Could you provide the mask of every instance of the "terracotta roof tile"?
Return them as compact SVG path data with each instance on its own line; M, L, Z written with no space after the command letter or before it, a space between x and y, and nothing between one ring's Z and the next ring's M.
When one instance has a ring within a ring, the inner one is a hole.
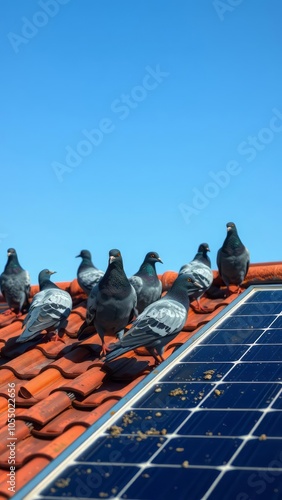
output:
M23 409L20 415L15 417L29 422L34 422L41 425L44 425L63 411L71 405L71 397L65 393L55 392L47 397L43 400L37 403L32 407L27 409Z
M18 337L21 331L22 327L22 321L16 319L11 323L7 325L7 326L2 323L0 323L0 340L6 343L9 340L15 337Z
M89 409L97 408L96 407L109 400L118 400L125 396L129 391L143 379L145 375L136 378L132 382L124 381L114 382L110 379L102 384L103 385L88 396L80 401L79 402L76 398L73 402L73 406L76 408Z
M72 392L79 395L85 396L91 393L92 391L101 386L105 377L105 373L101 370L102 364L101 362L92 368L91 368L84 373L75 378L75 380L71 380L61 386L58 390L61 391L65 391Z
M14 495L7 487L7 457L6 438L8 434L7 420L8 384L15 383L17 455L17 468L16 475L17 491L47 465L82 433L88 427L95 422L109 410L149 373L154 369L154 361L145 348L140 348L121 357L104 366L99 357L101 341L94 329L89 331L89 337L78 341L77 332L85 318L87 298L75 279L71 282L57 283L60 287L70 292L73 300L73 308L62 338L63 342L50 341L43 335L41 341L33 340L24 344L19 344L15 342L21 332L24 316L17 317L13 314L1 314L6 307L0 296L0 466L0 498L9 498ZM226 288L215 270L213 286L201 300L201 305L206 308L204 312L198 310L196 305L192 303L186 324L177 337L166 346L164 357L169 357L171 353L196 333L201 326L205 325L238 296L236 292L226 298ZM252 264L243 288L259 283L282 283L282 261L273 263ZM172 284L178 274L174 271L168 271L160 276L164 291ZM38 292L38 285L31 287L31 296ZM113 338L109 337L106 341L112 342Z
M17 388L19 396L26 399L34 398L38 401L42 400L46 398L50 395L52 391L56 390L65 383L67 379L61 375L60 371L56 368L50 368L31 380L24 383L19 384Z
M14 373L16 377L30 379L37 375L41 372L42 368L46 367L50 362L38 349L34 349L31 357L29 352L25 352L20 356L10 361L5 364L5 369L9 369ZM0 368L0 378L3 370L0 366Z
M39 458L35 458L31 460L17 471L16 472L16 491L18 491L28 482L33 478L45 467L50 463L51 459L44 458L40 456ZM9 486L7 482L7 469L0 469L0 479L1 477L0 486L0 494L4 495L4 498L11 498L14 493L8 490Z

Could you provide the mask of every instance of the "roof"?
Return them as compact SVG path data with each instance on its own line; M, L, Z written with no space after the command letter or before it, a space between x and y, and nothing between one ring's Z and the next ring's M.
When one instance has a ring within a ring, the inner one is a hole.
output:
M17 492L29 481L72 443L89 427L96 422L152 371L155 362L144 347L127 354L106 366L99 358L100 340L95 332L86 339L78 342L77 332L85 318L86 310L86 297L75 279L71 282L57 283L60 288L70 291L73 301L73 307L63 337L64 342L48 341L44 336L40 342L33 340L21 345L15 342L21 332L24 316L17 317L13 314L0 314L0 500L12 497L14 493L6 479L10 469L9 458L11 454L10 449L7 445L10 434L7 421L8 409L13 414L13 402L15 394L15 434L13 438L16 444L15 464L16 470L16 488ZM202 312L192 303L185 326L175 339L166 346L164 357L168 358L176 349L194 336L198 330L214 318L237 297L236 287L230 296L226 297L225 288L217 272L214 270L214 281L212 287L201 300L201 304L206 310ZM255 284L271 284L282 283L282 262L251 264L247 278L241 288L243 289ZM165 292L177 276L176 272L168 271L159 276ZM31 296L38 292L38 286L31 286ZM0 303L0 313L6 308L2 299Z

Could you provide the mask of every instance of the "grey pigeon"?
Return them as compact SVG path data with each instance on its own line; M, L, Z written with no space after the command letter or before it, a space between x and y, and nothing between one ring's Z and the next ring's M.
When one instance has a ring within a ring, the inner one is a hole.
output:
M199 310L204 310L200 304L200 299L205 292L209 289L212 284L213 280L213 273L211 269L211 262L209 257L206 253L210 251L208 243L203 243L199 245L198 250L195 256L191 262L187 264L182 266L179 271L180 275L184 273L188 274L193 276L196 281L201 285L201 288L190 295L190 300L197 300Z
M88 296L90 293L93 286L96 285L101 278L104 274L103 271L96 268L93 263L90 251L86 250L81 250L80 254L75 257L81 257L82 259L77 271L77 280L79 285L86 294Z
M136 310L137 298L135 290L129 281L124 271L122 257L120 251L116 249L112 249L109 253L109 260L107 269L104 275L98 283L92 289L87 301L87 307L86 320L78 332L78 338L88 326L92 324L95 328L101 339L102 343L102 353L106 355L107 347L104 340L104 335L116 335L120 338L124 334L124 329L132 320L137 314Z
M49 333L53 332L55 335L55 339L58 340L58 334L61 328L66 326L67 320L72 308L72 300L70 294L66 291L61 289L54 283L50 281L50 276L56 272L45 269L39 273L38 279L40 291L34 296L30 306L29 311L23 322L24 331L16 341L22 343L30 340L37 336L44 330L45 330Z
M185 324L187 317L189 306L189 295L193 294L201 285L192 276L185 273L177 277L169 291L161 298L147 307L133 322L132 326L122 339L112 345L110 351L105 358L106 363L127 352L142 346L146 347L155 360L157 365L163 358L164 346L169 342L181 331Z
M10 313L12 311L19 315L28 310L29 306L30 284L30 277L28 272L22 268L19 263L17 253L14 248L9 248L7 252L8 259L3 272L0 277L0 285L1 291L10 309Z
M148 305L157 300L161 297L162 289L162 284L158 277L156 272L155 265L158 262L163 263L159 256L157 252L148 252L145 257L145 258L138 271L134 275L129 278L130 283L132 284L135 289L137 296L137 310L139 315Z
M240 287L246 276L249 268L250 260L250 253L239 238L236 226L233 222L229 222L226 224L227 230L227 235L222 246L218 251L217 256L217 264L220 276L226 285L229 294L229 285L238 285L238 294L240 291Z

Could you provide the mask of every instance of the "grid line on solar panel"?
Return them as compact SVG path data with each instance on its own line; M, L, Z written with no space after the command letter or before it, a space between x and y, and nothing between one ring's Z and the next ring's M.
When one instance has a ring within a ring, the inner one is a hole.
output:
M116 436L111 435L112 429L105 429L68 467L74 479L81 466L85 477L87 467L113 467L112 483L108 477L103 479L103 488L106 483L115 489L102 493L107 498L125 499L171 498L172 494L178 498L186 499L189 486L189 498L197 500L224 498L227 475L234 477L235 491L241 494L240 487L247 490L251 474L273 473L273 481L278 492L277 500L282 497L282 455L281 451L282 395L280 379L280 357L281 349L272 347L269 336L279 340L279 328L281 323L282 290L259 291L252 292L228 312L227 320L224 316L192 344L169 366L152 381L151 386L134 397L114 421L112 427L121 429ZM41 500L50 494L51 483L42 493ZM113 485L118 475L120 480L118 490ZM265 493L261 498L270 498L268 484ZM71 498L72 490L65 490L63 495ZM91 498L101 498L101 494L91 492ZM108 456L115 456L116 461L113 465ZM228 342L214 343L218 340L228 339ZM49 498L56 498L56 491ZM167 486L160 490L160 484ZM275 491L270 500L275 499ZM131 422L128 427L128 414ZM126 415L127 425L123 424ZM237 477L244 478L240 483Z

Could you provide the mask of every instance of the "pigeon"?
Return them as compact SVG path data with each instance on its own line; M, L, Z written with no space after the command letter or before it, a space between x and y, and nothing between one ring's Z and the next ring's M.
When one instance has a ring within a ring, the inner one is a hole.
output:
M210 288L213 282L213 273L211 269L211 261L207 253L210 251L208 243L203 243L198 246L198 251L195 256L191 262L182 266L179 271L179 274L187 273L191 275L200 283L201 287L200 289L195 291L190 297L190 300L196 300L198 305L198 309L204 311L200 304L200 299L205 292Z
M55 340L59 340L58 334L61 328L66 326L67 320L72 308L72 298L68 292L59 288L56 284L50 281L50 276L56 272L45 269L39 273L38 279L40 291L34 295L28 313L23 322L24 330L16 341L21 343L26 342L36 337L45 329L48 333L54 332L55 336Z
M130 323L137 314L136 306L137 304L137 296L134 288L130 283L124 271L121 253L118 249L112 249L109 253L108 267L104 275L97 284L93 287L87 300L87 306L86 319L78 333L78 338L89 325L93 324L102 342L102 354L106 354L108 348L105 343L104 339L104 335L117 335L120 339L124 332L124 328Z
M0 277L0 285L1 291L10 309L9 313L13 312L17 315L20 315L28 310L29 306L30 284L30 277L28 272L22 268L19 263L17 253L14 248L9 248L7 252L8 260L3 272Z
M236 226L233 222L229 222L226 224L227 230L227 235L222 246L218 251L217 256L217 264L220 276L227 287L228 295L230 292L229 285L238 285L238 293L241 291L240 287L246 276L249 268L250 260L250 254L248 249L247 249L239 238Z
M142 346L146 347L150 354L154 357L156 364L164 360L163 356L164 346L174 338L184 327L187 317L190 303L189 296L202 286L195 280L194 276L184 273L177 277L169 291L161 298L148 306L133 322L131 327L121 340L112 345L110 351L105 357L105 362L108 362L125 353Z
M101 270L97 269L92 262L91 255L90 251L86 250L81 250L80 254L75 257L81 257L82 261L79 266L77 272L77 280L79 285L88 297L90 293L93 286L96 285L101 278L105 273Z
M142 313L147 306L161 297L162 289L162 284L158 277L155 268L156 261L157 262L163 263L157 252L148 252L145 257L145 258L138 271L134 275L129 278L130 283L131 283L135 290L137 295L137 308L138 314Z

